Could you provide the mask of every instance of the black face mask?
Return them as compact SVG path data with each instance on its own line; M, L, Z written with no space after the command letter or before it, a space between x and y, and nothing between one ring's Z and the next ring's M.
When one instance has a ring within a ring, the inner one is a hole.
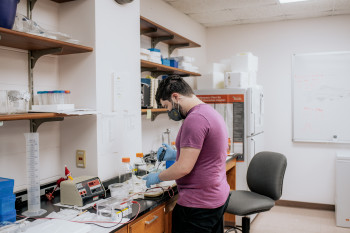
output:
M175 104L173 101L173 106L172 110L168 111L168 115L170 118L171 119L175 121L179 121L186 118L186 116L181 113L181 108L179 104Z

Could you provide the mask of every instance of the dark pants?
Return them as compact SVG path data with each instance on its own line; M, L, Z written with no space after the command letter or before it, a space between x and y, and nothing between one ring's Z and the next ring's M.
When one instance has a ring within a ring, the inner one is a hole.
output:
M172 217L172 233L224 233L223 219L223 215L227 207L229 200L230 194L224 205L214 209L194 208L186 207L176 204L173 210Z

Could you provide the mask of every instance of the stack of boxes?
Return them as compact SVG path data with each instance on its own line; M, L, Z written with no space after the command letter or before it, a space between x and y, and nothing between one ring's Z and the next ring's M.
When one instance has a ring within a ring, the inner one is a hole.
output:
M16 197L15 199L15 194L13 194L14 183L13 179L4 178L0 177L0 225L1 225L7 222L15 222L16 220L16 214L15 203Z

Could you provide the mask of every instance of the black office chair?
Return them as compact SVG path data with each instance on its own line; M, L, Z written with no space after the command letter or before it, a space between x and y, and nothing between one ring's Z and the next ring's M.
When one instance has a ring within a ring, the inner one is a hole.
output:
M235 191L231 191L231 195L226 212L234 215L243 216L241 229L234 227L225 232L240 230L243 233L250 233L250 220L249 215L270 210L274 205L276 200L279 200L282 194L283 180L287 164L287 160L285 156L279 153L271 152L260 152L254 156L249 165L247 173L247 182L248 186L251 191L239 190Z

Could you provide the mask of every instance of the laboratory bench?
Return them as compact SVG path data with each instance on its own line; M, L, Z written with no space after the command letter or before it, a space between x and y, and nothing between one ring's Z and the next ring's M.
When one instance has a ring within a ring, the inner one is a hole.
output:
M124 224L110 231L110 232L123 233L160 233L164 232L166 233L171 232L171 225L172 211L176 203L178 196L176 187L173 188L174 193L165 191L164 194L157 197L146 197L143 199L135 199L140 205L140 211L135 220L127 224ZM237 155L231 154L226 161L226 169L227 179L231 190L234 190L236 185L236 159ZM41 208L47 210L47 213L39 217L44 217L54 211L59 212L61 207L53 205L60 202L59 194L58 192L53 200L49 201L45 198L41 198ZM235 224L235 215L225 214L224 220L226 225L231 225ZM132 205L132 212L131 216L127 216L131 219L135 217L139 209L139 205L134 203ZM21 208L17 208L17 215L21 215L27 208L27 206ZM106 188L113 180L102 182ZM92 207L89 212L96 212ZM107 198L111 195L107 192Z

